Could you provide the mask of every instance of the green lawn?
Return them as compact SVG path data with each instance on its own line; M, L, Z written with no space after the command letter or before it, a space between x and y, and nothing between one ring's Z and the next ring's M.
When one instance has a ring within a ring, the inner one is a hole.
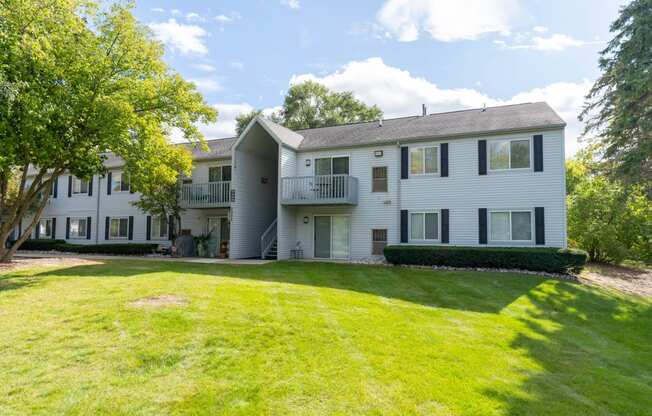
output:
M18 271L0 276L0 414L231 414L397 414L447 415L452 414L649 415L652 408L652 301L585 286L528 276L486 273L436 272L398 268L310 263L278 263L261 266L224 266L136 261L107 263L52 269ZM186 305L138 308L129 304L135 300L163 294L184 297Z

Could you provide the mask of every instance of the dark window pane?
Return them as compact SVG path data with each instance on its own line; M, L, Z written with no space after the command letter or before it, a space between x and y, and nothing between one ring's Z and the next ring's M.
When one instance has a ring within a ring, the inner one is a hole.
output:
M347 157L338 157L332 159L333 169L333 174L349 174L349 158Z

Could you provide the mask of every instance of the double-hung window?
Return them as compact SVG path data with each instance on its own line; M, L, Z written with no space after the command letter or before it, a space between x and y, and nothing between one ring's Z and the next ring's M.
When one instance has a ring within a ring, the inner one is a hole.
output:
M39 229L38 238L41 239L49 239L53 238L53 219L49 218L44 218L39 221L38 225Z
M436 241L440 239L439 220L439 212L412 212L410 215L410 240L417 241Z
M70 221L69 232L70 238L86 238L87 234L87 218L71 218Z
M168 235L168 219L164 216L153 216L151 222L152 227L151 230L151 235L153 239L166 239Z
M209 182L231 181L231 166L227 165L217 166L209 167Z
M490 240L496 242L528 242L532 241L532 211L502 210L490 211Z
M410 148L410 171L411 175L439 174L439 150L438 146L428 146L426 147L414 147Z
M386 165L381 167L372 167L372 192L388 192L388 186L387 169Z
M88 188L89 182L86 180L81 179L73 176L72 181L72 191L71 193L76 195L81 194L88 194Z
M531 146L530 139L515 139L511 140L495 140L489 141L488 151L489 155L489 170L495 170L526 169L530 168L531 154Z
M128 192L130 189L130 184L128 175L121 172L115 172L111 174L112 182L112 192Z
M110 219L109 238L112 239L128 239L128 234L129 222L128 217L114 217Z

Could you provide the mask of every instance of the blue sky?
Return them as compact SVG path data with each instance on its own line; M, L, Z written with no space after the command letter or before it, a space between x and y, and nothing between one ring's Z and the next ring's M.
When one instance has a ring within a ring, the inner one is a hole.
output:
M582 128L576 117L583 103L583 96L599 74L597 66L598 53L610 37L608 29L624 1L608 0L543 1L493 0L415 0L357 1L265 0L240 1L190 1L138 0L135 13L166 46L166 61L186 78L194 81L209 103L220 111L218 123L201 128L209 138L233 136L235 115L253 108L273 110L282 103L283 95L291 83L313 78L336 90L350 90L367 104L378 104L388 117L418 114L423 102L434 112L529 101L548 101L567 122L567 157L578 149L577 137Z

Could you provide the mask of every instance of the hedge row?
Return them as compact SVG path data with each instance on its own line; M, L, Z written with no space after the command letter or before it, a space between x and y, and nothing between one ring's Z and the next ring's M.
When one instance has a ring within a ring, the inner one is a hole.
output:
M22 250L31 250L48 251L52 250L64 252L94 254L138 255L151 254L157 249L158 244L134 244L136 243L83 245L66 243L65 240L42 240L26 240L20 248Z
M466 247L458 246L387 246L384 251L387 261L393 264L462 267L477 267L517 269L555 273L579 273L587 261L588 257L587 253L581 250L571 249L543 248Z

